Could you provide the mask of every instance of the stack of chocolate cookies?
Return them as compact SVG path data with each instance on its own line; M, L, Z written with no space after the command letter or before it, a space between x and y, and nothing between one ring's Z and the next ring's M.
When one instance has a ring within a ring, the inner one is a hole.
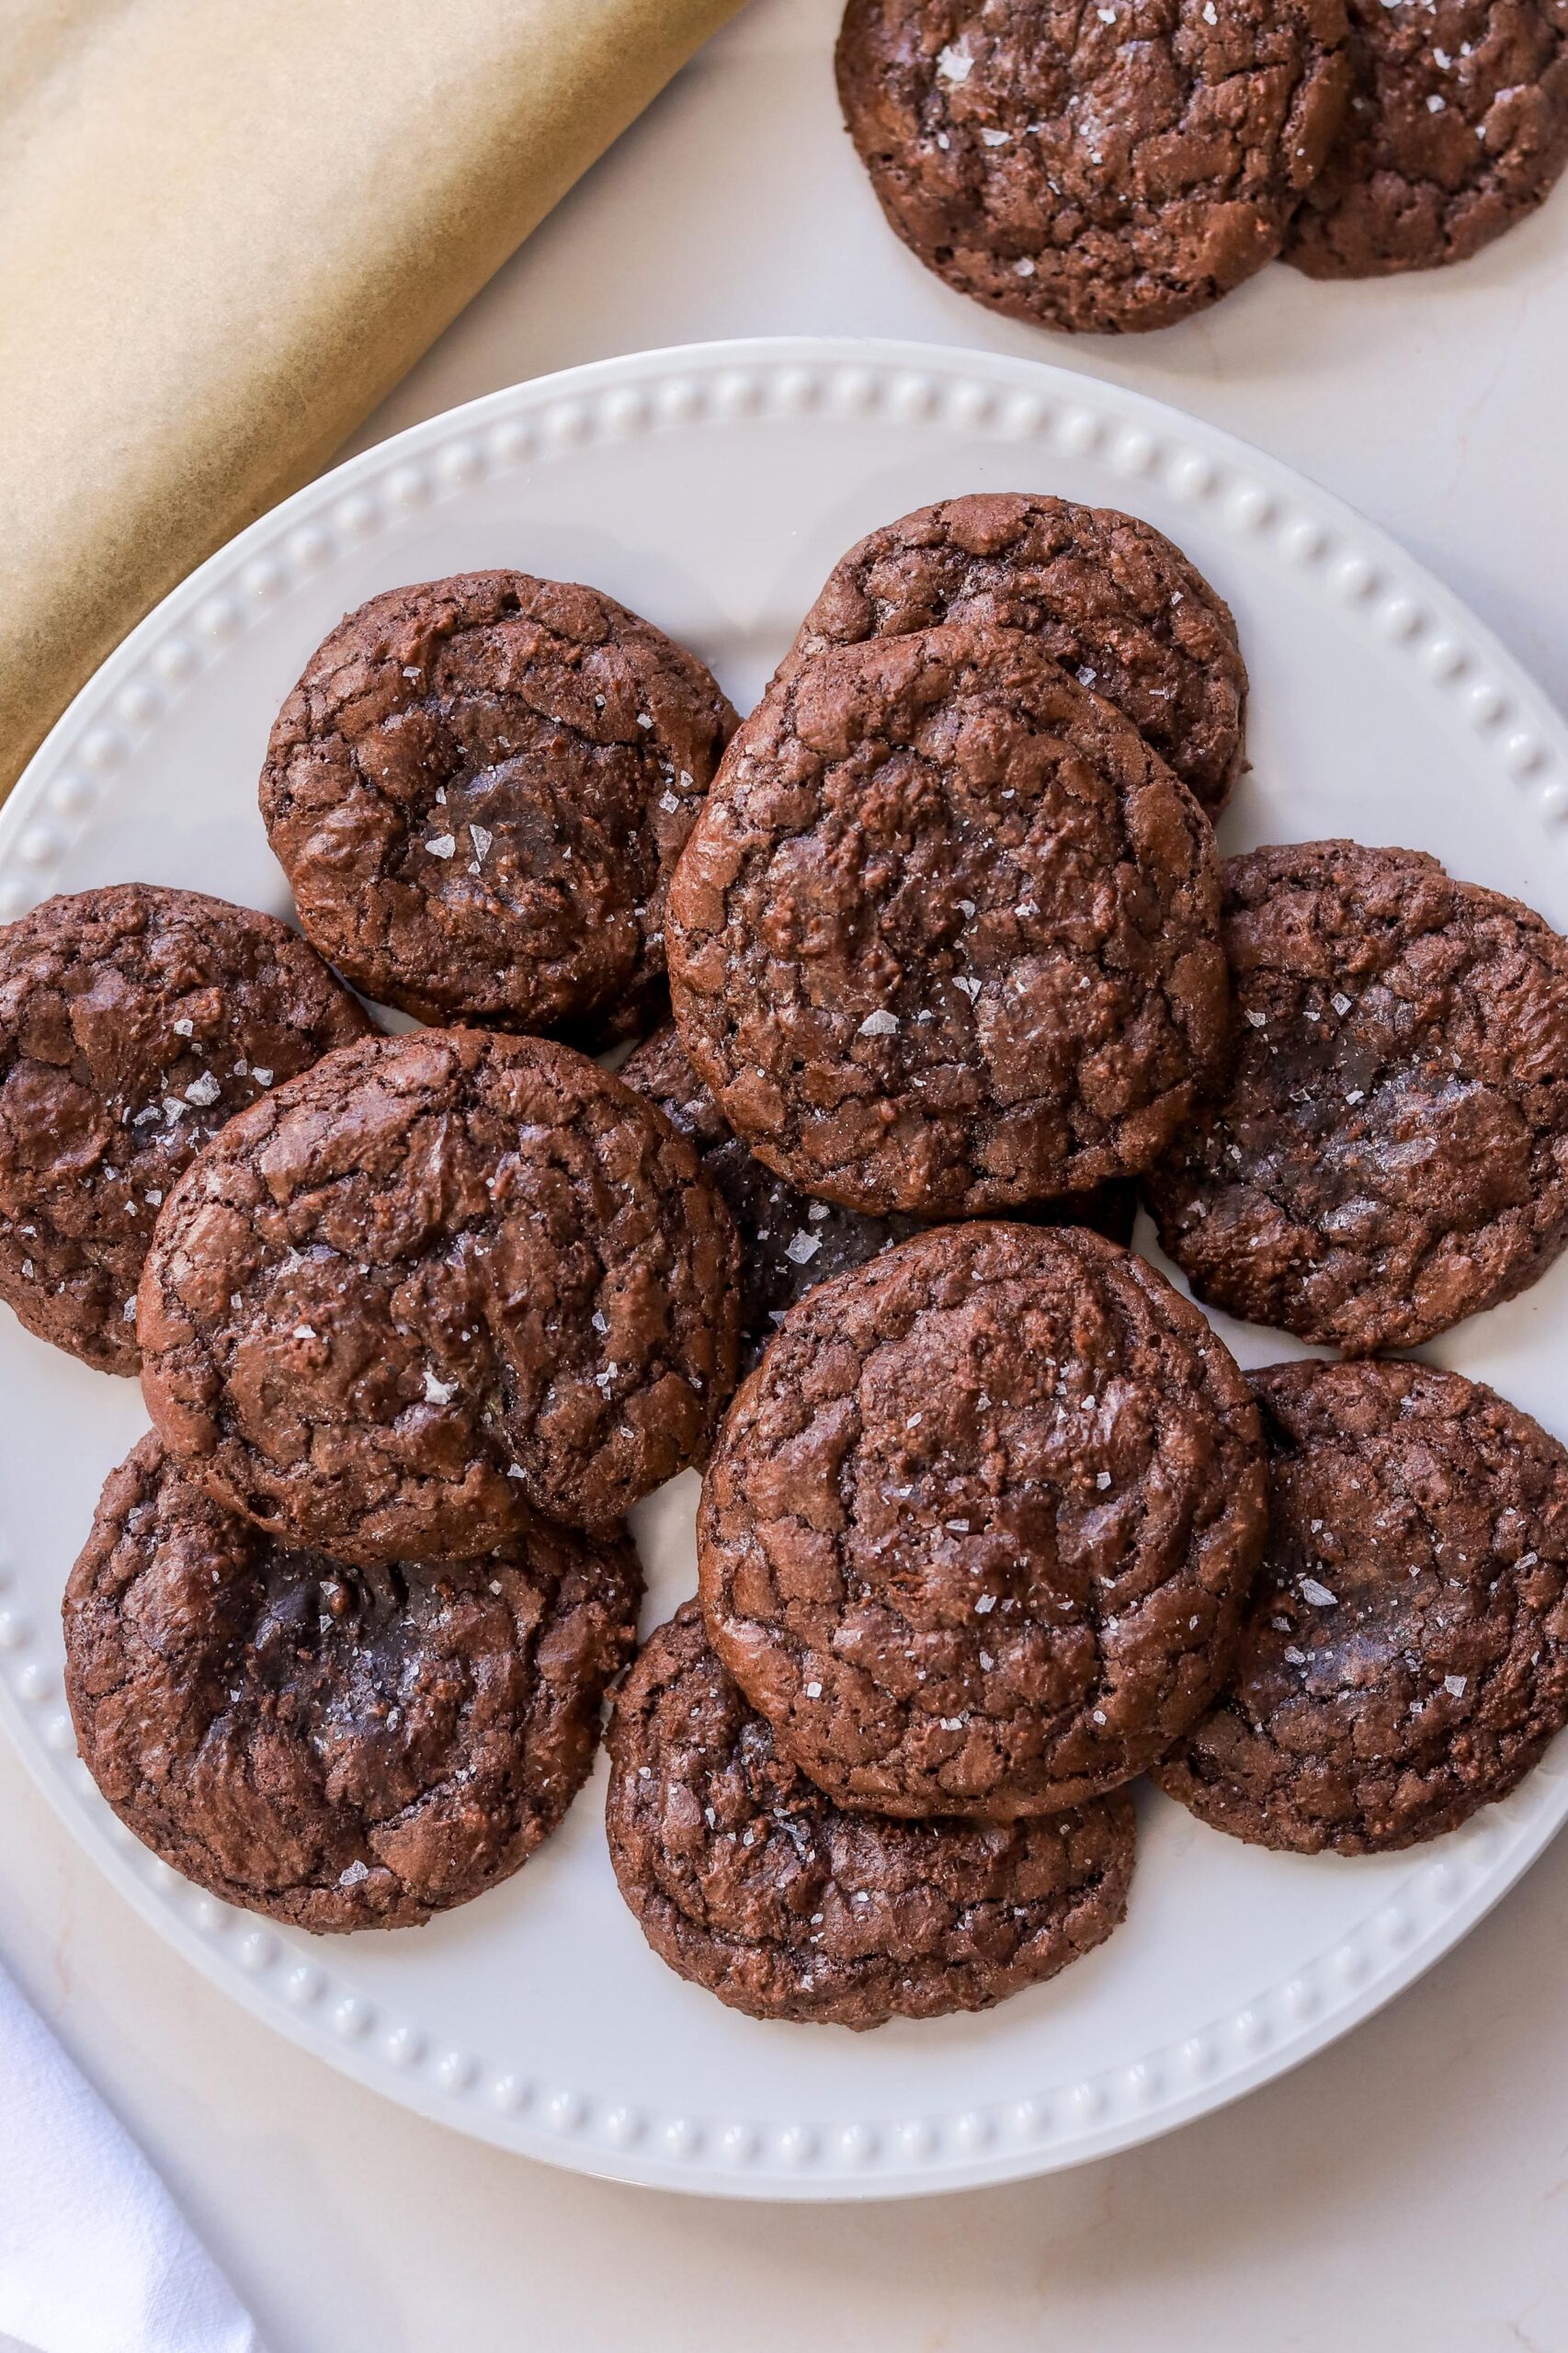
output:
M35 1330L107 1370L140 1371L154 1429L110 1479L66 1596L68 1688L85 1758L125 1822L176 1867L229 1899L323 1930L416 1922L516 1870L583 1784L611 1692L608 1841L621 1891L658 1954L754 2016L868 2026L991 2005L1092 1949L1124 1916L1143 1775L1219 1828L1270 1847L1358 1855L1431 1838L1514 1787L1568 1718L1568 1453L1525 1415L1459 1373L1384 1359L1521 1290L1568 1242L1568 947L1538 915L1406 850L1311 842L1220 861L1212 824L1244 764L1247 676L1227 606L1171 543L1135 518L1022 494L951 499L875 532L842 559L744 724L697 661L599 593L495 572L391 592L352 614L315 654L272 731L261 805L311 942L246 910L139 885L49 904L0 936L0 1290ZM686 1466L702 1467L698 1594L632 1657L641 1582L625 1514ZM1196 1297L1340 1353L1244 1375L1195 1302L1130 1245L1139 1190ZM332 971L433 1026L384 1037ZM583 1052L639 1038L617 1075Z
M1543 202L1568 160L1568 0L1110 0L1065 8L1044 0L848 0L835 56L844 119L890 225L924 263L958 290L1009 315L1074 333L1156 329L1202 311L1278 256L1313 278L1358 278L1440 267L1472 256Z

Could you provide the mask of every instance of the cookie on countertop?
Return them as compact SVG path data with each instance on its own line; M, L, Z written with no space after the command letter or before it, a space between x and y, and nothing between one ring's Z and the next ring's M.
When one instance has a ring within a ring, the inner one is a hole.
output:
M847 0L835 58L844 119L890 225L924 263L956 290L1014 317L1072 332L1125 332L1166 326L1207 307L1279 253L1290 217L1321 168L1344 117L1349 82L1343 0L1114 0L1111 6L1065 7L1031 0Z
M1290 228L1283 257L1314 278L1357 278L1424 269L1460 261L1476 253L1543 203L1568 162L1568 0L1348 0L1355 81L1346 127Z
M872 1214L963 1215L1079 1192L1150 1165L1222 1066L1230 1013L1211 828L1197 804L1126 719L1019 631L956 624L825 651L778 683L734 738L679 866L669 901L671 997L684 1048L734 1131L798 1190Z
M1119 709L1215 818L1242 767L1247 678L1230 608L1178 549L1152 526L1131 516L1034 494L979 494L939 501L867 535L839 561L802 624L779 675L788 675L823 648L958 621L1025 629L1072 674Z
M750 1371L790 1306L819 1284L877 1256L881 1250L923 1230L920 1222L904 1216L870 1217L804 1197L764 1166L732 1131L684 1052L673 1024L665 1024L637 1049L620 1068L621 1078L658 1105L678 1131L691 1139L707 1173L731 1209L742 1243L742 1371ZM1130 1243L1136 1212L1136 1193L1128 1182L1042 1207L1037 1214L1052 1222L1085 1224L1124 1245Z
M1144 1182L1164 1247L1201 1298L1233 1313L1357 1355L1415 1346L1532 1283L1568 1241L1568 944L1537 914L1501 894L1451 879L1426 854L1331 840L1262 849L1225 863L1225 938L1238 1007L1234 1064L1210 1116L1190 1127Z
M28 1330L102 1370L133 1375L140 1362L133 1321L136 1287L161 1203L198 1150L234 1113L369 1027L361 1006L299 936L275 918L201 893L130 883L49 899L0 930L0 1293Z
M1243 1375L1200 1314L1144 1261L1083 1229L978 1223L930 1232L815 1291L793 1310L725 1419L704 1485L698 1531L700 1597L712 1645L790 1760L840 1804L909 1817L950 1813L1002 1820L1074 1805L1140 1773L1199 1717L1224 1679L1265 1535L1264 1465L1256 1410Z
M751 1710L708 1645L698 1608L690 1602L652 1636L618 1696L609 1733L608 1842L619 1883L650 1945L677 1972L753 2017L873 2028L895 2017L920 2018L982 2009L1047 1978L1103 1941L1124 1917L1136 1843L1133 1802L1123 1790L1067 1812L1020 1823L902 1822L842 1813L778 1756L767 1723Z
M1440 1835L1516 1786L1568 1719L1568 1452L1528 1416L1480 1384L1421 1364L1295 1362L1253 1374L1270 1465L1271 1529L1266 1562L1232 1678L1210 1711L1153 1772L1157 1782L1206 1823L1256 1844L1303 1852L1387 1852Z
M347 1047L229 1125L192 1166L165 1206L142 1279L138 1323L148 1409L171 1452L216 1499L286 1540L364 1565L482 1552L521 1533L532 1514L595 1529L616 1523L634 1500L704 1453L735 1376L738 1255L733 1222L688 1145L642 1097L563 1044L473 1030L429 1030Z
M535 1522L525 1536L484 1558L367 1571L285 1548L219 1507L175 1466L151 1433L109 1477L65 1595L66 1687L83 1758L119 1818L164 1861L223 1899L316 1932L414 1926L507 1878L558 1824L593 1763L604 1693L632 1652L642 1578L631 1545L619 1533L593 1540Z
M664 902L671 872L736 717L705 666L657 630L596 589L495 570L384 592L345 618L312 656L273 727L260 788L262 813L308 936L369 995L433 1022L461 1018L524 1031L565 1030L587 1044L636 1035L661 997Z

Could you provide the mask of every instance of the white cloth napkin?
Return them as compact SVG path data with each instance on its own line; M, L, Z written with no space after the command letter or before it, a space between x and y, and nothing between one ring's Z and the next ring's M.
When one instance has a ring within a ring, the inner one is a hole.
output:
M0 1968L0 2346L9 2337L40 2353L264 2353L255 2326L173 2204L158 2177L61 2049L4 1970Z

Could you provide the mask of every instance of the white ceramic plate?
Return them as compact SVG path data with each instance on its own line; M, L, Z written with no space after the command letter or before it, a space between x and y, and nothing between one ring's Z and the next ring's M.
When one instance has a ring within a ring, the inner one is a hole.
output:
M983 488L1047 490L1143 514L1178 540L1234 607L1254 682L1250 775L1223 822L1224 847L1335 833L1432 849L1460 874L1517 894L1568 928L1568 730L1492 638L1407 556L1311 483L1214 429L1113 387L1041 365L938 349L805 341L708 347L602 364L495 394L372 450L265 517L182 585L117 652L61 722L0 816L0 919L51 892L132 879L188 885L284 913L289 900L256 815L254 789L270 718L317 640L372 591L461 569L505 563L598 584L695 647L746 709L835 558L861 532L935 496ZM601 1830L603 1766L556 1838L511 1883L422 1931L314 1941L228 1909L181 1881L121 1831L76 1761L62 1689L58 1598L104 1475L144 1427L135 1385L94 1375L0 1318L0 1714L43 1785L108 1875L176 1948L260 2016L370 2086L460 2129L567 2166L687 2190L800 2199L915 2193L1057 2168L1151 2137L1279 2073L1359 2020L1454 1943L1539 1853L1568 1811L1564 1743L1511 1799L1429 1848L1369 1862L1267 1856L1209 1831L1149 1792L1128 1925L1099 1953L991 2014L850 2035L745 2020L679 1981L651 1955L615 1892ZM1482 1379L1568 1437L1568 1257L1521 1300L1462 1328L1431 1354ZM690 1474L638 1514L653 1622L694 1586ZM1300 1352L1275 1335L1222 1325L1244 1362Z

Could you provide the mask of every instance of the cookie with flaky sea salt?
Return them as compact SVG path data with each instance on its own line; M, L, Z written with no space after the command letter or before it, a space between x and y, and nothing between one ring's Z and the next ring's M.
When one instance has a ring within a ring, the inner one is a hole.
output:
M590 1540L540 1523L487 1557L364 1570L284 1546L216 1506L149 1434L108 1480L65 1596L66 1687L82 1756L119 1818L164 1861L223 1899L316 1932L415 1925L510 1876L559 1823L594 1760L603 1694L633 1649L641 1579L634 1552L620 1533Z
M848 0L837 45L837 83L846 122L890 225L926 265L958 290L1011 316L1073 332L1124 332L1165 326L1206 308L1278 254L1291 215L1318 174L1342 121L1349 86L1343 0L1109 0L1109 5L1065 6L1043 0Z
M688 1604L651 1637L617 1699L611 1726L608 1833L618 1883L651 1947L676 1971L752 2017L871 2029L892 2019L980 2010L1051 1976L1105 1940L1124 1916L1136 1842L1133 1803L1123 1790L1053 1815L1004 1824L951 1820L907 1822L842 1812L779 1756L768 1725L751 1710L708 1645L697 1605Z
M1210 1102L1143 1182L1164 1246L1201 1298L1243 1317L1356 1354L1415 1346L1532 1283L1568 1242L1568 942L1518 901L1454 879L1425 853L1332 840L1260 849L1224 864L1224 935L1238 1012L1232 1067Z
M1153 1771L1158 1783L1206 1823L1256 1844L1308 1853L1386 1853L1440 1835L1514 1788L1568 1720L1568 1452L1525 1414L1460 1375L1414 1363L1296 1363L1253 1374L1269 1463L1270 1529L1267 1554L1233 1673L1212 1707Z
M133 1375L140 1362L133 1321L137 1284L161 1205L194 1156L229 1118L369 1027L361 1006L306 943L277 918L194 892L129 883L50 899L0 930L0 1294L35 1335L106 1371Z
M662 999L664 903L670 875L735 718L704 665L652 625L596 589L494 570L383 592L346 618L317 648L273 727L260 786L262 813L308 937L366 994L431 1022L461 1019L597 1043L637 1034Z
M950 1216L1011 1210L1139 1172L1159 1155L1222 1066L1230 1017L1211 827L1194 800L1119 710L1070 675L1025 631L963 622L830 648L780 676L733 740L679 865L669 902L672 1006L684 1049L731 1126L767 1165L805 1194L873 1215Z
M366 1566L481 1553L524 1532L532 1515L595 1530L615 1525L639 1497L704 1454L735 1376L738 1253L733 1222L690 1148L642 1097L564 1044L471 1029L427 1029L346 1047L231 1123L192 1165L164 1208L138 1299L144 1395L168 1450L219 1501L288 1542Z
M1199 1313L1145 1261L1085 1230L980 1222L936 1229L817 1289L793 1309L727 1415L704 1483L698 1529L700 1597L712 1645L788 1757L840 1805L909 1817L954 1813L1001 1821L1074 1805L1140 1773L1198 1718L1223 1680L1265 1535L1264 1466L1256 1410L1243 1375Z
M1539 208L1568 164L1568 0L1348 0L1355 82L1344 131L1290 225L1283 258L1318 278L1358 278L1433 267L1466 259Z

